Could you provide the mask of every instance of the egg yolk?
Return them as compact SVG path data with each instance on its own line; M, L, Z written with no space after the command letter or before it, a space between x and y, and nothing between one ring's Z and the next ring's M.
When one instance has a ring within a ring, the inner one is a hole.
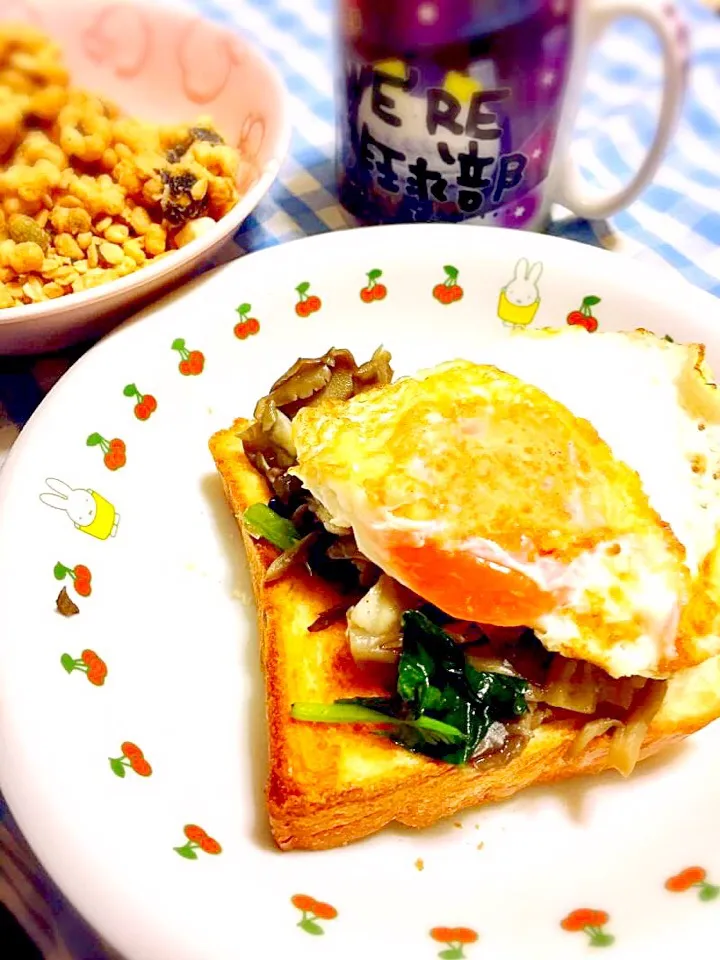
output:
M449 550L427 541L421 545L397 539L387 547L393 574L411 590L455 619L505 626L526 626L534 623L554 607L554 596L539 587L533 579L523 573L481 558L465 550Z

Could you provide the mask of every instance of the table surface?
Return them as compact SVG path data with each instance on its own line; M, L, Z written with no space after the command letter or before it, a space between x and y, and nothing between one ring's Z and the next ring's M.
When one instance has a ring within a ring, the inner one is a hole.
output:
M334 193L334 140L332 55L330 45L333 0L165 0L242 31L258 43L284 76L290 93L294 130L290 154L273 189L235 236L230 253L237 256L299 237L345 227ZM691 29L693 56L689 95L674 143L653 183L631 207L605 224L572 219L553 223L551 231L580 241L614 248L639 259L670 264L694 284L720 297L720 165L716 154L720 138L720 18L698 0L678 0ZM612 190L628 179L638 167L654 130L654 112L660 76L660 63L652 36L639 24L626 20L614 28L592 58L575 135L574 149L583 173L596 186ZM22 840L0 796L0 900L15 914L49 960L105 960L115 954L87 928L46 875ZM0 358L0 465L20 430L48 390L87 348L87 344L48 357Z

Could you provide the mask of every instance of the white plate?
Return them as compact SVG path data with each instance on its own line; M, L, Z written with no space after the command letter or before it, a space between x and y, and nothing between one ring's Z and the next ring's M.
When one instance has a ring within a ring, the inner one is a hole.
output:
M720 936L720 901L711 901L720 875L717 812L720 802L719 727L710 727L682 747L642 766L628 783L614 774L524 793L509 803L474 811L421 833L395 827L349 848L320 853L279 853L270 842L263 799L265 731L255 625L243 550L207 448L209 434L252 410L255 400L298 355L316 356L332 345L349 347L364 359L381 340L392 351L398 374L454 356L481 358L488 339L507 335L498 315L499 295L521 258L544 264L534 325L558 325L590 295L601 299L592 309L603 330L646 326L660 333L707 342L714 367L720 367L719 304L675 278L601 251L544 236L444 226L411 226L360 230L305 240L262 252L214 272L108 338L79 361L42 405L12 451L0 484L0 774L9 806L42 861L86 918L131 960L238 960L242 958L458 958L583 957L593 941L618 958L700 955L707 941ZM117 534L104 540L75 528L67 514L40 501L48 477L98 492L111 503L92 532L106 535L118 514ZM69 579L64 580L81 613L66 619L55 613L57 563L90 567L93 593L79 597ZM199 825L222 846L222 853L180 857L186 824ZM152 775L115 775L124 740L140 745L152 767ZM101 686L79 669L64 671L61 656L77 659L85 648L94 650L108 666ZM127 463L108 470L101 447L85 445L91 433L125 441ZM180 338L206 358L201 375L181 376L172 343ZM465 296L445 306L432 297L447 265L456 268ZM560 922L579 907L605 912L597 928L568 932ZM141 422L123 388L130 384L158 399L156 412ZM673 893L664 883L681 870L696 866L706 872L706 883ZM359 295L368 271L381 268L388 296L365 304ZM241 303L249 303L261 331L241 341L233 333ZM299 893L324 903L314 933L291 899ZM309 317L297 316L297 287L306 282L323 306ZM528 309L509 317L530 320Z

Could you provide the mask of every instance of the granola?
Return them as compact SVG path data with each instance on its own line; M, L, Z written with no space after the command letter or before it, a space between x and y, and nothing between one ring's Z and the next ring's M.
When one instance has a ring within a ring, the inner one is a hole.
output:
M95 287L131 273L195 239L229 211L254 182L256 170L236 149L225 143L209 117L199 117L185 125L165 126L144 122L122 114L117 107L97 94L72 86L58 45L30 25L0 25L0 308L39 302Z

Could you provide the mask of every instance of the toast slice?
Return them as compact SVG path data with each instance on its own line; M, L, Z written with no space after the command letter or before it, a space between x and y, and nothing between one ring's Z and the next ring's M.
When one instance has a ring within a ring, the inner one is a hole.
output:
M581 723L567 720L542 723L523 750L505 765L453 766L414 754L360 727L299 722L290 717L291 704L298 701L329 703L341 697L384 695L387 691L377 673L354 664L342 622L314 634L307 629L319 615L343 600L332 586L302 570L289 572L282 580L264 585L264 573L278 551L248 536L240 519L246 507L270 500L268 485L246 458L239 435L249 421L237 420L231 429L217 432L209 442L230 506L242 530L258 612L261 659L265 678L269 749L269 774L266 791L271 832L280 849L329 849L369 836L393 821L415 828L426 827L465 808L507 798L531 785L602 772L609 768L610 734L593 739L578 756L569 756ZM666 696L643 741L642 760L692 734L720 716L720 657L678 673L669 681Z

